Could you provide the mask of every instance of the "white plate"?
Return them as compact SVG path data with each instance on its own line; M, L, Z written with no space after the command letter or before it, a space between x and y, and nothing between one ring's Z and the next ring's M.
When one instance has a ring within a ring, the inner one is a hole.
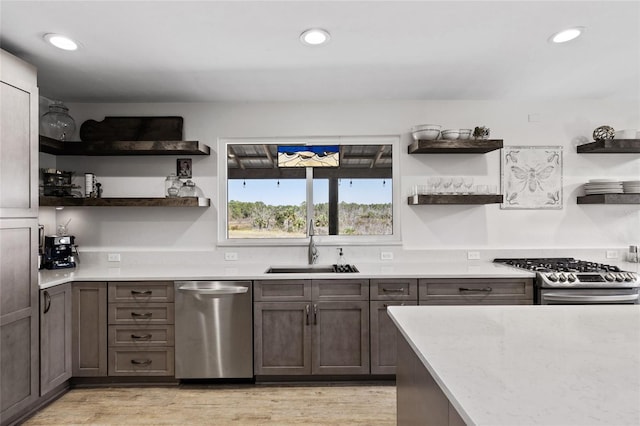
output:
M640 181L622 181L623 185L636 185L640 186Z
M634 190L629 189L625 189L624 192L624 193L635 194L640 194L640 188L636 189L632 189Z
M588 195L599 194L620 194L624 192L621 190L587 190L584 192Z
M619 182L619 180L615 179L591 179L590 178L589 183L612 183Z

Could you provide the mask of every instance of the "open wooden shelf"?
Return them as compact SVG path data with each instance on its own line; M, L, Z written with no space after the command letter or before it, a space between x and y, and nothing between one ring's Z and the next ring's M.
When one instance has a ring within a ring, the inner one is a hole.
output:
M577 146L577 152L580 153L640 153L640 139L610 139L608 140L601 140Z
M465 195L447 194L431 194L427 195L408 196L408 205L445 205L449 204L456 205L476 205L502 203L503 201L503 194L469 194Z
M415 154L430 153L435 154L452 154L475 153L485 153L503 148L503 139L464 139L462 140L422 140L414 141L408 148L408 154Z
M640 194L596 194L581 196L577 196L577 204L640 204Z
M60 141L43 136L39 137L39 148L40 152L56 155L91 156L123 156L146 155L210 155L210 147L197 141L106 141L92 142L70 141Z
M201 197L141 198L123 198L119 197L113 198L86 198L42 196L38 198L40 207L76 206L79 207L174 207L210 207L210 199Z

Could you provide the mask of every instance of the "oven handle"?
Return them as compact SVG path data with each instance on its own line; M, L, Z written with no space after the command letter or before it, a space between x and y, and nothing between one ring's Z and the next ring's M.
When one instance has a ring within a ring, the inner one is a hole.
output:
M603 295L573 295L550 293L546 293L542 295L543 301L565 302L575 302L579 301L581 302L598 303L627 302L638 301L639 298L639 294L621 295L611 295L607 296Z

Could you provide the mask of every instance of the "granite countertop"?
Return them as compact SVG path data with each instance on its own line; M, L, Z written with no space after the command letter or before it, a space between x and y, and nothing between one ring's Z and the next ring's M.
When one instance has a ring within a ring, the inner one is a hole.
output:
M42 270L39 274L39 284L42 289L73 281L118 281L141 280L234 280L279 279L329 279L414 278L532 278L536 275L528 271L523 271L507 266L484 261L471 262L446 262L402 263L381 262L373 263L356 263L359 273L293 273L271 274L264 273L271 265L264 263L257 264L243 263L204 265L135 265L115 267L104 265L92 265L82 264L75 268L55 270Z
M467 424L482 425L640 425L640 305L622 305L562 306L546 305L542 306L445 306L389 307L390 315L422 362Z

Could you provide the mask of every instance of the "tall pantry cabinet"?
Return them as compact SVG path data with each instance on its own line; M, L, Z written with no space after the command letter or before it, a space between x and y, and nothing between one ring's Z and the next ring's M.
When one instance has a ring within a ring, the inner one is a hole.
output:
M35 68L10 54L0 49L0 424L6 424L37 400L39 395L39 307L37 258L38 242L38 167L38 88Z

